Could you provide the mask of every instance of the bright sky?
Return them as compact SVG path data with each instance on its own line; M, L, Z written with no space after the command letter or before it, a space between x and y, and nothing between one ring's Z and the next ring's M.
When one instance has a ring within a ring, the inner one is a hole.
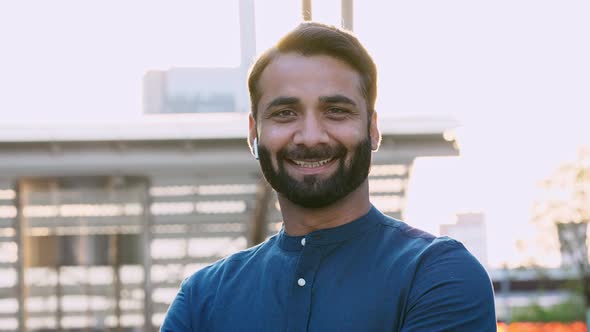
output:
M486 216L489 239L489 261L493 266L506 262L514 264L526 258L515 250L515 240L526 239L532 248L534 230L529 222L537 181L550 174L561 162L574 159L577 147L590 142L590 4L585 0L550 1L546 0L364 1L356 0L354 30L373 55L379 67L378 112L451 115L464 124L458 132L462 155L458 158L423 158L416 162L409 194L406 221L437 234L438 224L452 222L454 213L461 211L483 211ZM0 1L0 122L11 123L87 122L111 118L133 119L141 116L141 79L146 70L185 66L237 66L239 61L238 1L95 1L55 0L51 1ZM300 0L256 0L257 50L265 49L300 20ZM339 0L314 0L314 20L339 25Z

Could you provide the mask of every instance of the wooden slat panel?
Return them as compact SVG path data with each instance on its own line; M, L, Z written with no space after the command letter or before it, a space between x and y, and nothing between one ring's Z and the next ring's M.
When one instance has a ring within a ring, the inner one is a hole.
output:
M56 315L54 311L42 311L40 312L28 312L27 315L28 318L44 317ZM88 311L81 309L77 310L67 311L62 311L62 317L72 316L76 316L85 314ZM105 310L91 310L89 315L98 314L114 314L114 309L110 308ZM143 313L143 309L134 309L130 308L128 309L121 309L122 314L139 314Z
M153 265L181 264L183 265L192 264L209 264L224 258L224 256L211 256L207 257L186 257L178 258L152 259ZM160 283L154 283L155 288Z
M197 214L175 215L163 215L153 216L153 223L156 225L177 224L194 225L198 224L233 223L242 223L247 224L250 215L242 213L236 213L234 214Z
M191 195L175 196L151 196L152 202L155 203L181 202L185 202L189 201L193 202L214 201L245 201L249 203L253 203L255 199L255 194L246 193L244 194L235 194L205 195L195 194Z
M0 312L0 319L7 318L16 318L14 317L18 314L16 313L8 313ZM5 328L0 326L0 331L12 331L10 330L6 330ZM16 329L15 331L17 331Z
M141 221L141 216L106 216L96 217L92 216L88 217L59 217L54 217L40 218L38 217L34 218L30 217L26 218L29 225L29 227L80 227L82 223L87 226L133 226L140 225Z
M12 298L16 298L17 296L17 291L16 286L14 287L0 287L0 299Z
M62 295L70 295L95 296L99 296L103 295L109 298L112 296L114 289L113 285L109 284L105 284L103 285L61 285L60 291ZM28 285L27 288L29 297L46 296L49 294L54 294L55 286L45 286ZM142 283L134 283L132 284L124 283L120 285L121 290L130 291L140 289L142 289Z
M14 219L6 218L0 218L0 228L13 228L14 226Z
M153 304L154 312L159 313L166 313L170 305L169 303L155 302Z
M225 173L223 174L214 174L214 170L212 170L211 174L207 176L189 176L191 175L183 176L156 176L151 178L151 187L166 186L177 186L196 185L229 184L257 184L260 178L260 175L256 173L230 174Z
M246 236L246 228L241 226L242 230L232 231L206 231L194 230L190 232L184 233L156 233L153 235L153 239L174 239L197 238L208 238L229 237L236 238Z
M6 177L0 177L0 190L8 189L12 189L14 185L14 179Z
M154 289L165 288L172 288L177 289L179 288L181 283L184 279L185 278L181 277L176 280L170 280L163 282L155 282L153 283L154 287L153 286Z
M129 190L115 190L111 191L105 190L58 190L53 192L49 191L36 191L27 194L26 201L26 205L41 205L64 204L114 204L135 203L139 203L141 192L138 190L130 187Z

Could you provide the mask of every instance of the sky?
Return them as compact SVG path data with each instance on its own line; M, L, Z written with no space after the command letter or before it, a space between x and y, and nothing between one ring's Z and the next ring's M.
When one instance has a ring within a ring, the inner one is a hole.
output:
M449 115L463 124L457 131L462 156L450 158L420 158L416 161L409 190L405 218L408 223L437 234L440 223L451 223L455 213L464 211L483 212L487 221L489 261L494 266L505 264L518 265L529 256L540 256L534 245L535 228L530 222L532 204L538 192L538 183L562 163L575 158L578 147L590 144L590 1L507 0L399 1L356 0L354 10L354 31L373 56L379 68L379 93L376 110L381 113ZM109 119L131 120L141 117L141 80L147 70L177 67L232 67L238 65L240 48L237 1L112 1L29 1L0 0L0 120L0 124L86 122ZM261 52L300 21L300 0L256 0L257 51ZM314 0L313 19L338 26L340 14L339 0ZM524 243L525 252L516 251L517 239ZM540 263L555 264L555 256L550 256Z

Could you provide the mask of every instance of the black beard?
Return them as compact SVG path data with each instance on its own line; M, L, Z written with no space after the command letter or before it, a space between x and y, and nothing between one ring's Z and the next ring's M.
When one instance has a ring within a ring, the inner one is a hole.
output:
M290 150L282 149L276 154L278 170L274 170L270 153L267 148L262 145L258 147L259 161L263 173L266 179L276 192L282 195L295 204L305 208L320 208L328 206L340 200L356 189L364 182L368 175L371 162L371 143L368 137L358 143L351 158L350 165L346 165L346 149L341 143L335 147L323 146L311 149L303 148L298 148ZM285 163L290 162L285 159L319 159L338 158L339 165L337 171L327 179L321 179L315 175L305 175L302 181L297 180L290 176L285 169Z

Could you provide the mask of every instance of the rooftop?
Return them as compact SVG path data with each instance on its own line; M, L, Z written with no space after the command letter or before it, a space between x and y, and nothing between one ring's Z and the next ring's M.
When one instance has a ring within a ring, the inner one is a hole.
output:
M248 119L248 113L196 113L194 114L152 114L139 117L117 121L96 121L53 123L37 123L33 121L26 123L6 123L0 124L0 142L57 142L80 141L125 141L199 139L228 139L243 138L247 137ZM423 115L379 114L379 125L382 135L440 135L459 126L458 122L451 117Z

